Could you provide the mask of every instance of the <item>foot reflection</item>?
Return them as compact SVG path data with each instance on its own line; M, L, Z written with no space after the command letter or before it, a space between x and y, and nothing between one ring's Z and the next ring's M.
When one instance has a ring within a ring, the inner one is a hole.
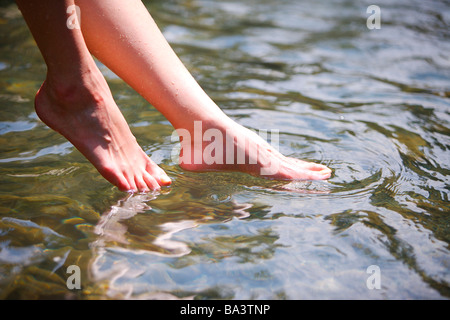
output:
M157 198L155 194L131 194L123 199L118 201L116 205L111 206L111 210L104 214L95 228L95 233L100 236L97 242L97 246L101 246L105 245L105 242L112 241L127 244L128 242L125 235L127 231L127 227L120 222L129 219L140 213L144 212L152 208L146 203Z
M104 248L114 246L114 244L131 245L129 238L129 231L125 222L131 219L140 213L144 213L152 209L148 203L157 198L157 194L132 194L121 200L115 205L111 206L111 210L104 214L95 228L95 232L99 237L93 247ZM195 227L197 224L191 220L180 220L182 221L168 222L159 225L159 233L152 236L156 238L152 242L153 246L147 246L143 249L134 249L133 251L138 252L147 251L145 252L168 257L178 257L191 253L189 248L184 242L175 241L171 239L174 234L183 230ZM150 233L150 230L144 230L145 233ZM125 246L127 251L132 248ZM151 250L153 249L160 248L156 250Z

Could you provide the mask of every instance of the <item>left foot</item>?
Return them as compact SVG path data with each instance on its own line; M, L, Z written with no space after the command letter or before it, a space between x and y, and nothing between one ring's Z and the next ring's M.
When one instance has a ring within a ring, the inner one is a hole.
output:
M35 103L36 111L41 120L50 127L64 136L94 165L102 176L123 191L136 191L147 192L151 190L158 190L161 186L170 185L170 179L164 171L147 156L137 143L119 109L113 99L105 81L99 72L86 73L84 81L77 81L71 86L66 83L62 85L51 85L47 79L36 96Z

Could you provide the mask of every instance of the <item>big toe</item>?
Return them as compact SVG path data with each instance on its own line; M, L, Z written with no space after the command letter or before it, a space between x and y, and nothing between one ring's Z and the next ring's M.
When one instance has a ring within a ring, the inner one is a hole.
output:
M324 165L312 162L309 162L293 158L289 158L290 161L294 164L302 168L312 171L316 171L320 172L325 171L331 172L331 169Z
M160 186L167 186L171 184L172 182L170 178L162 168L161 168L157 165L153 163L149 163L147 166L146 170L156 181Z

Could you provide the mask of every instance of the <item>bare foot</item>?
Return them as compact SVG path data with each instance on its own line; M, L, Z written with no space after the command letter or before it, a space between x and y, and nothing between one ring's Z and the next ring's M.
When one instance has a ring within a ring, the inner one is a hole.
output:
M99 72L88 72L83 75L82 81L70 81L56 83L48 78L43 84L36 96L35 101L36 112L42 121L50 127L64 136L93 164L103 177L123 191L138 191L145 192L158 189L162 186L171 184L170 179L163 170L150 159L137 143L119 109L115 103L106 82ZM66 83L76 83L71 86Z
M323 165L304 161L284 156L256 133L228 119L217 122L195 122L194 127L189 130L177 129L181 144L181 150L179 164L184 169L194 171L235 171L247 173L256 176L279 180L325 180L331 176L331 170Z

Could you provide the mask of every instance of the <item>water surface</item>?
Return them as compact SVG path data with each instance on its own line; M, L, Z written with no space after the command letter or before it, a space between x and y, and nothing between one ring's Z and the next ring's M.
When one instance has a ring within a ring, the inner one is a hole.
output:
M450 298L449 211L450 137L450 5L448 1L426 0L376 1L382 12L381 29L369 30L366 25L368 1L283 0L279 1L234 0L222 1L144 1L180 58L207 92L231 118L252 129L280 130L280 151L290 156L322 163L333 169L333 175L327 182L281 182L264 180L237 173L194 173L181 170L170 158L176 144L170 140L173 129L165 118L99 62L115 98L143 149L173 178L173 185L156 194L130 195L110 186L70 143L39 121L33 109L33 96L45 77L46 67L17 7L7 1L0 8L0 299L74 298L79 299L175 298L196 299L444 299ZM70 264L81 267L81 290L68 290L66 283ZM379 266L381 287L370 290L367 285L369 266Z

